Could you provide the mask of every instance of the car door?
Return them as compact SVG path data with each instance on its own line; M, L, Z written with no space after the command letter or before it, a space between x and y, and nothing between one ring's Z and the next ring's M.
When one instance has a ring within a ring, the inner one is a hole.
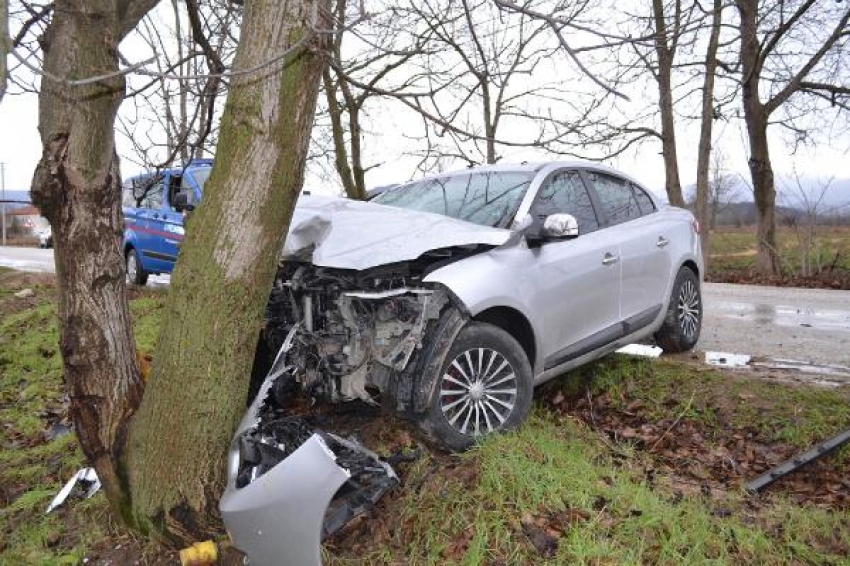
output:
M542 222L548 214L571 213L579 223L579 236L571 239L545 242L531 250L535 257L536 310L543 313L543 352L545 356L544 368L549 369L587 353L615 339L622 326L619 322L620 266L617 260L619 253L615 242L600 227L599 218L580 174L574 170L561 170L553 173L542 185L530 210L535 222Z
M622 178L605 172L587 171L587 176L594 190L606 219L605 229L618 244L620 251L621 273L620 317L626 324L625 333L630 333L647 325L654 320L662 308L672 265L668 247L670 237L661 214L657 214L651 199L641 188Z
M170 273L175 265L184 234L184 220L183 213L177 211L174 205L174 198L177 193L181 192L186 181L186 175L176 170L168 173L165 181L167 189L165 202L159 219L160 241L160 249L161 259L166 265L165 272Z
M137 231L141 233L140 248L144 270L155 273L160 273L168 270L169 265L163 258L163 237L164 233L163 222L164 188L163 177L154 178L148 178L141 188L143 195L141 205L137 210Z

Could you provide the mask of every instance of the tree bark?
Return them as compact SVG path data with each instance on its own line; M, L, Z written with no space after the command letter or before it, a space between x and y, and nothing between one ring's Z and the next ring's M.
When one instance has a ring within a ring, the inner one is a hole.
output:
M717 62L717 55L721 25L722 9L722 0L714 0L711 30L705 61L705 71L702 98L700 133L698 148L698 157L696 187L696 216L701 228L701 245L705 272L709 270L710 256L710 243L711 231L714 227L713 216L709 201L709 171L714 113L714 101L713 96Z
M135 358L135 350L125 289L124 263L121 248L123 225L119 168L114 143L114 118L125 92L125 78L118 76L85 85L70 85L65 81L109 74L118 71L117 45L156 2L152 0L134 2L59 0L41 43L44 54L43 73L39 103L39 129L44 150L32 182L32 201L49 221L53 232L59 300L60 347L70 402L70 412L82 451L96 470L112 507L119 513L127 504L122 475L114 463L124 444L127 421L137 407L143 390Z
M225 482L225 456L234 429L244 409L252 361L263 313L292 212L300 190L324 58L326 35L312 35L309 48L288 59L282 70L280 63L232 81L225 106L214 168L205 188L204 199L194 215L172 279L165 310L166 325L161 332L145 396L131 427L124 463L131 489L133 518L143 531L155 534L176 545L215 534L220 528L216 504ZM274 58L310 32L307 22L319 29L331 29L329 0L257 0L247 4L234 69L245 69Z
M777 275L781 273L781 266L776 244L775 215L775 191L773 169L770 161L767 132L769 114L760 98L759 85L761 74L761 49L757 31L757 17L758 3L754 0L737 0L736 4L739 12L740 20L740 60L742 68L742 96L750 150L749 167L753 183L754 196L757 212L757 270L764 275Z
M683 207L685 203L683 198L679 174L675 134L675 121L673 112L672 71L675 53L668 43L668 32L665 20L664 8L662 0L653 0L653 12L655 23L655 38L656 54L658 61L658 72L656 76L659 89L659 106L661 117L661 130L662 148L665 171L665 186L668 198L671 205Z
M8 0L0 0L0 102L2 102L6 89L7 61L7 54L10 48L10 43L8 31Z

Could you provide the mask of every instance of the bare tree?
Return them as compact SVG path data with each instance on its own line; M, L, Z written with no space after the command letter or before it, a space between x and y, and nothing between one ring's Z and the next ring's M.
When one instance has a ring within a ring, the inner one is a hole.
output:
M723 5L721 0L714 0L708 45L706 49L700 117L700 135L698 147L698 154L696 188L696 217L702 229L701 236L701 243L706 272L708 268L711 232L715 226L716 209L709 209L710 196L709 181L709 161L711 156L712 132L715 117L714 92L717 67L717 53L719 48ZM714 194L719 195L719 187L715 185Z
M758 216L758 248L757 269L764 274L777 274L782 271L777 245L775 220L776 210L776 191L767 135L771 117L780 109L794 102L793 98L806 96L812 105L824 100L846 110L850 99L850 85L841 63L850 32L850 8L842 3L820 2L815 0L781 1L736 0L740 33L740 78L750 154L749 164ZM786 115L784 124L793 128L792 117ZM809 106L806 113L810 113L815 106Z
M114 119L126 92L126 73L184 80L188 77L148 69L145 61L119 69L118 45L157 0L57 0L54 10L32 10L14 45L23 45L25 30L49 21L41 41L43 62L35 50L15 54L21 64L41 75L39 127L45 149L33 179L33 200L52 223L56 252L61 352L70 400L70 411L83 452L96 469L112 507L128 524L176 545L219 531L215 500L223 485L222 461L241 408L233 399L245 399L258 327L301 180L328 38L333 32L325 0L256 0L247 6L241 44L232 70L208 76L231 79L230 92L223 117L218 159L183 249L166 306L168 313L143 401L124 281L120 176L114 143Z
M129 507L128 493L124 488L118 458L123 449L127 425L142 396L125 289L121 238L123 231L120 178L114 140L114 118L125 93L125 77L119 73L118 45L157 0L57 0L52 18L40 42L44 55L39 103L39 126L44 152L33 177L32 200L50 222L53 231L59 300L60 347L70 399L70 411L82 450L96 470L114 510L124 513ZM87 82L87 77L104 77Z
M204 199L194 216L171 281L171 289L165 305L168 323L160 332L151 376L130 433L124 462L130 489L133 518L142 529L160 532L172 542L180 543L215 534L219 528L216 500L224 485L224 462L231 435L243 409L259 328L291 215L303 181L303 171L332 21L329 0L256 0L247 4L233 73L253 72L234 76L228 92L213 171L205 187Z
M711 152L711 164L707 186L707 204L708 212L704 232L710 232L715 230L718 224L718 219L739 196L737 180L735 176L728 173L725 164L725 156L721 150L716 149ZM708 247L703 245L704 254L708 254Z
M144 77L142 81L133 81L127 102L118 116L118 131L132 147L130 159L149 170L156 170L171 166L176 162L186 163L192 158L212 154L217 137L218 102L226 92L222 74L232 61L235 48L234 30L238 28L241 18L241 8L233 3L217 0L200 5L197 0L188 0L184 3L171 0L171 19L145 17L134 35L145 44L151 53L155 53L158 76Z
M385 11L381 14L372 16L355 28L340 26L341 31L335 36L331 56L331 64L323 73L323 86L329 125L333 164L346 194L352 199L366 199L365 175L369 167L364 164L363 148L365 135L363 119L366 112L366 105L371 102L404 95L405 91L419 80L418 74L408 72L407 66L413 58L423 55L429 36L415 33L416 22L399 10ZM357 7L358 13L346 18L347 0L336 0L335 15L337 23L365 18L362 5ZM344 53L344 41L347 37L358 44L353 53ZM387 83L391 79L395 80L387 85L388 94L378 94L374 89ZM360 88L347 78L359 76L366 88Z
M7 60L7 56L10 41L8 27L8 0L0 0L0 103L2 101L6 91Z
M798 274L803 277L811 277L822 273L835 267L840 257L840 250L835 250L835 254L831 254L830 246L818 233L821 217L825 212L823 204L825 198L832 187L835 178L821 180L816 184L806 183L795 169L793 182L783 183L789 195L788 202L802 211L802 216L794 222L793 228L797 241L799 260Z

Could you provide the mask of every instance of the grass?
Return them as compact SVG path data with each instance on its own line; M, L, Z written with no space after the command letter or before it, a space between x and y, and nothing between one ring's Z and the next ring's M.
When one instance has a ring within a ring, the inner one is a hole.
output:
M757 245L755 227L732 228L722 227L711 233L709 276L716 279L725 274L750 271L755 268ZM825 270L835 262L835 271L846 276L850 270L850 227L842 226L819 226L814 229L813 239L809 245L810 261L819 262ZM805 227L794 228L785 226L779 226L777 232L778 245L785 269L790 274L795 274L800 272L804 238Z
M824 388L791 386L757 379L730 378L730 374L719 370L662 358L658 361L612 356L574 372L553 386L558 387L567 384L567 389L587 385L592 395L607 393L616 407L639 401L645 407L648 418L660 420L681 415L701 422L709 434L726 424L743 429L749 429L766 442L785 442L800 449L850 427L850 391L846 388L834 390Z
M430 452L403 470L404 486L383 501L370 520L361 522L324 548L326 562L332 564L799 564L850 564L850 517L846 511L801 504L780 492L753 501L738 485L712 495L679 491L668 482L647 480L647 469L658 466L652 455L632 441L612 441L573 416L551 408L550 399L559 392L574 398L589 394L623 408L640 400L647 418L670 420L680 415L700 424L708 443L730 426L750 430L758 439L782 441L800 447L850 425L850 392L783 386L739 377L678 361L646 361L617 356L606 359L556 380L538 392L534 413L521 431L488 439L459 457ZM112 519L102 493L85 501L73 500L49 516L43 510L59 488L84 463L73 433L46 441L42 434L49 424L66 416L52 286L33 285L34 297L15 300L8 273L0 273L0 307L11 314L0 319L0 507L0 564L77 564L96 548L110 548L128 536ZM130 301L140 350L152 351L162 314L162 294L144 293ZM836 461L848 462L847 451Z
M37 280L23 286L33 289L34 295L25 301L17 300L24 308L0 320L0 426L3 430L0 451L0 505L9 498L11 503L0 510L0 564L79 564L86 550L117 533L102 494L61 508L50 515L44 515L44 511L62 484L85 464L73 431L46 442L43 433L50 423L62 422L65 417L67 401L63 387L61 359L58 350L58 336L54 287ZM160 296L144 296L131 302L139 348L149 352L153 347L161 306ZM16 300L13 295L22 286L0 279L0 304L5 310ZM0 276L10 276L9 270L2 270Z

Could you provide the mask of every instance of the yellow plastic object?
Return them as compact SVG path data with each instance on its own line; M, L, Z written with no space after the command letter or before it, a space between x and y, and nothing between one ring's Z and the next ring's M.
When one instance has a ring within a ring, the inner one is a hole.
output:
M184 549L179 551L181 566L209 566L215 564L217 560L217 547L213 541L208 540L202 542L196 543L190 547Z

